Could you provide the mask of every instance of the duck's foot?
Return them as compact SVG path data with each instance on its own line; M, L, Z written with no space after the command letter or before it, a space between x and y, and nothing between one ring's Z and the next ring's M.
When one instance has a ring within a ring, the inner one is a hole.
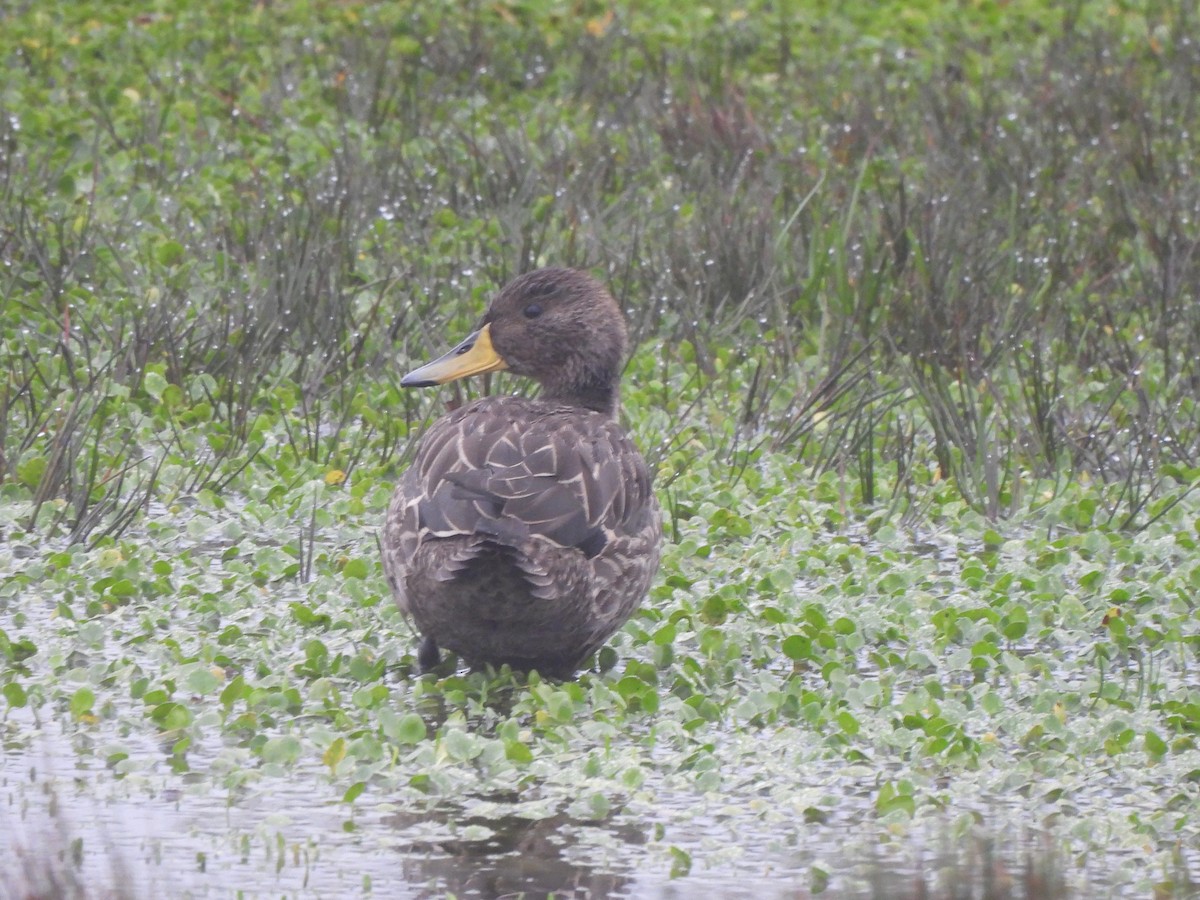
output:
M420 673L424 674L429 672L438 665L440 658L439 649L436 642L432 636L426 635L422 640L417 652L417 660Z

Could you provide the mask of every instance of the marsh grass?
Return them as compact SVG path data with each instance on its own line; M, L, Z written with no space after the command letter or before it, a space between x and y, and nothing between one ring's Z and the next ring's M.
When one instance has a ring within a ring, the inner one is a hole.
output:
M916 453L929 454L972 506L995 519L1019 506L1025 481L1063 471L1108 482L1113 522L1136 526L1148 502L1173 488L1160 466L1198 463L1196 286L1199 280L1195 159L1197 50L1184 16L1160 20L1150 42L1068 20L1034 55L1016 58L967 36L948 37L956 62L923 53L869 65L812 56L802 68L784 45L758 43L754 26L715 29L698 57L613 28L597 37L550 32L531 20L521 41L483 41L501 23L480 7L452 26L425 32L422 19L398 13L392 38L372 37L326 22L330 54L296 43L293 22L242 24L233 52L264 27L278 46L257 78L214 88L213 56L189 64L188 80L143 75L134 93L88 91L80 109L31 115L25 105L52 96L48 74L71 61L62 90L79 90L89 66L112 77L108 58L14 48L3 163L7 378L0 455L8 481L29 489L33 519L76 538L121 532L159 492L163 460L192 459L182 488L225 487L260 464L262 425L283 422L290 456L328 467L391 459L423 412L394 385L395 357L424 358L477 312L488 290L518 271L550 261L604 271L630 313L637 341L691 342L701 374L713 379L716 348L732 347L755 367L744 414L776 450L787 445L815 468L853 472L872 503L880 458L909 473ZM169 57L179 33L152 19L120 36L142 61ZM158 421L152 447L136 431L146 416ZM836 425L812 440L825 413L836 406ZM210 434L199 442L181 432L201 423Z

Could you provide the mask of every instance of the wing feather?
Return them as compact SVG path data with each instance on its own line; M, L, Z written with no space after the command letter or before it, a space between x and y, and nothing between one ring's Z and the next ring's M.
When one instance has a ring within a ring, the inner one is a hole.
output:
M417 507L420 532L433 535L485 535L508 545L539 538L564 547L578 547L593 558L615 537L639 525L635 520L651 500L648 472L640 455L620 429L605 416L556 407L520 398L486 398L459 410L436 423L425 436L410 474L418 480L409 489L420 497Z

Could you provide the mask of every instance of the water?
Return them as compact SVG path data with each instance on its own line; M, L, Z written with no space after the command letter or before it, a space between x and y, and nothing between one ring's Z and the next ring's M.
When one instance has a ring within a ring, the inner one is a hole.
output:
M856 825L871 797L858 772L796 773L810 785L792 802L748 777L745 784L700 799L691 791L672 790L669 779L599 821L567 813L561 800L542 805L512 796L479 796L415 807L406 793L393 798L367 793L351 807L333 799L323 771L300 765L286 776L260 778L225 789L196 774L174 775L162 764L119 778L101 760L50 723L31 744L6 744L0 778L0 850L9 861L20 847L72 872L98 896L118 887L132 897L302 896L382 896L398 898L540 896L605 898L802 897L829 882L829 897L1044 897L1099 896L1107 892L1103 876L1066 859L1059 844L1043 833L1018 827L1001 835L988 828L985 813L961 811L973 822L964 830L951 813L882 833ZM804 803L832 792L843 798L824 821L805 821ZM163 749L146 740L142 749L149 758L164 757Z

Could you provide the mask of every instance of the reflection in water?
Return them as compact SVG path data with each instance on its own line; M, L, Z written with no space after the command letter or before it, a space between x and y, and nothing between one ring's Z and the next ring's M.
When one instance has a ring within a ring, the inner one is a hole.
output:
M948 843L926 860L920 858L909 872L889 867L885 859L875 858L864 864L863 896L886 898L942 898L949 900L1005 900L1009 898L1028 898L1032 900L1049 900L1072 897L1062 869L1062 861L1051 842L1031 836L1028 842L1003 844L991 836L975 835L953 845Z
M928 850L909 842L873 845L866 851L847 837L849 853L839 859L828 844L808 850L763 847L740 867L711 862L693 845L690 870L672 877L667 866L633 864L654 857L648 827L621 821L591 822L559 812L541 819L515 815L475 816L450 807L436 811L390 812L371 822L359 820L360 827L393 831L392 852L381 854L374 842L338 841L331 830L310 858L306 853L299 881L293 852L257 861L254 854L221 860L219 847L233 836L221 833L222 818L210 816L211 832L179 834L184 855L163 844L147 855L145 843L127 841L129 828L144 834L132 819L119 815L94 821L83 836L74 827L77 814L52 801L32 823L25 815L22 829L14 830L11 793L0 816L0 898L127 898L159 896L227 896L240 890L252 895L275 892L344 896L364 894L420 900L451 895L461 898L632 898L636 900L689 900L699 897L781 900L816 896L905 900L1037 900L1091 896L1071 889L1064 874L1066 862L1051 839L1039 835L1005 842L981 833ZM187 857L211 857L207 866L187 866ZM596 846L608 847L612 853L596 854Z
M125 861L124 855L108 844L100 854L90 853L93 863L85 868L86 843L62 816L56 814L40 817L36 828L19 828L4 810L0 812L0 898L18 900L85 900L92 897L102 897L106 900L132 900L141 895Z
M401 848L401 867L407 881L414 887L424 886L429 897L452 893L460 897L544 896L601 898L627 896L628 876L598 870L571 860L567 854L584 829L604 828L621 843L636 845L644 843L643 829L627 825L609 826L580 821L562 813L536 820L512 815L496 818L468 817L452 823L462 836L439 840L417 840ZM428 817L417 814L398 813L384 819L386 823L404 832L424 823Z
M575 858L575 851L595 828L628 847L646 844L646 835L639 826L587 823L561 813L544 819L470 817L455 821L439 815L437 824L451 827L460 837L402 840L395 848L400 857L370 851L369 846L331 842L303 864L307 870L299 883L286 870L290 853L271 860L240 859L240 863L169 869L182 861L178 854L132 855L129 845L90 833L82 844L64 818L46 817L40 834L26 824L23 839L16 840L6 821L0 847L0 898L127 898L159 896L227 896L239 891L254 895L275 892L345 896L365 894L420 900L451 895L461 898L631 898L635 900L691 900L698 897L780 900L815 896L899 900L1039 900L1109 894L1098 884L1094 894L1071 890L1064 875L1064 861L1051 842L1003 843L991 837L974 837L928 854L905 847L903 863L882 850L859 858L834 859L826 845L821 861L808 854L756 866L742 874L724 865L706 869L704 859L695 858L690 872L672 878L664 867L632 868L631 854L604 862ZM378 821L401 834L429 832L429 815L392 813ZM221 842L219 835L192 834L188 841L190 852L200 857ZM345 867L349 878L328 880L320 869ZM118 832L132 822L110 819L102 827ZM1164 896L1187 896L1184 880Z
M623 845L634 846L647 843L647 828L636 825L582 821L561 813L546 818L458 816L450 809L437 813L394 813L383 820L400 833L423 832L431 823L461 836L405 841L399 848L404 879L424 897L498 898L502 897L621 898L656 900L690 900L695 897L797 898L814 896L888 898L892 900L1051 900L1073 896L1054 842L1045 834L1033 834L1024 840L1003 842L983 832L955 842L945 840L936 852L908 845L889 855L882 846L841 859L830 859L828 845L808 852L770 854L754 874L736 875L720 865L708 870L699 858L690 871L673 876L664 870L640 871L622 866L615 869L573 858L572 849L588 841L588 831L601 830Z

